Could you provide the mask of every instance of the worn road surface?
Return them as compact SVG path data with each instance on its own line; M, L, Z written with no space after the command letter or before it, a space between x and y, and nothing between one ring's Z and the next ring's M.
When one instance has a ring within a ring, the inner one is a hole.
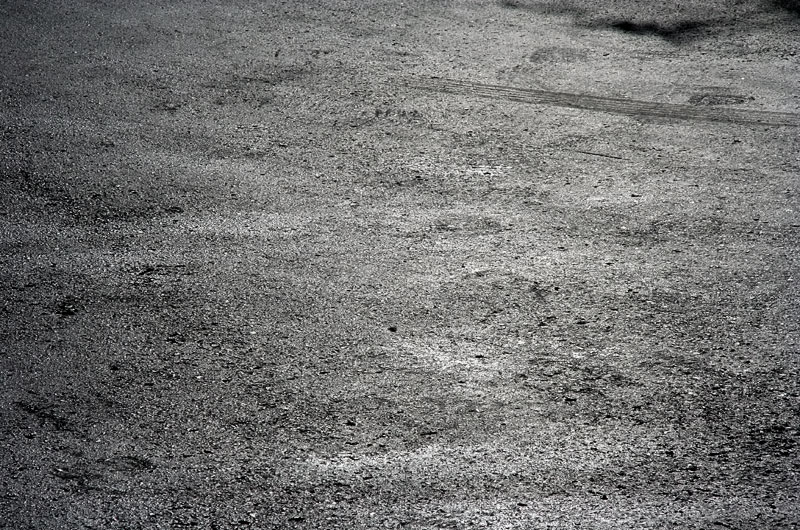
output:
M692 0L648 3L634 0L176 1L2 0L0 15L0 527L12 529L359 529L787 529L800 527L800 11L796 0Z

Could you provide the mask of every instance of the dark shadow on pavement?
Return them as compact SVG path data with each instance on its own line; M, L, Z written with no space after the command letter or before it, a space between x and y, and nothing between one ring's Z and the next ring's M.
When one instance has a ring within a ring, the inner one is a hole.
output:
M780 9L788 11L796 16L800 17L800 0L772 0L772 5Z
M679 43L688 41L702 36L702 30L709 26L708 22L697 21L686 21L675 24L665 25L656 22L638 23L627 20L617 20L601 21L590 23L588 27L597 28L605 28L612 29L635 35L652 36L656 36L673 43Z

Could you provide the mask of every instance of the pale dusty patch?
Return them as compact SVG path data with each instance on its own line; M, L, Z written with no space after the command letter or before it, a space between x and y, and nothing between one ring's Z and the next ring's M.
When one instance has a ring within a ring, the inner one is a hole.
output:
M462 342L446 344L442 343L432 343L428 341L416 340L403 342L400 347L405 354L413 359L418 366L446 371L460 372L465 369L470 370L470 379L481 378L490 378L502 364L495 358L489 347L484 347L479 344L466 343Z

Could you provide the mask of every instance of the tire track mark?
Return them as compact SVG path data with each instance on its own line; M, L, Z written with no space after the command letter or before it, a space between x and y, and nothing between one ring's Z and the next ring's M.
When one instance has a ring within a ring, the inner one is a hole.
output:
M405 86L416 89L445 93L473 96L534 104L548 105L617 114L629 116L701 121L724 122L745 125L800 127L800 114L795 113L724 108L700 108L689 105L653 102L622 98L531 89L440 78L418 78L404 80Z

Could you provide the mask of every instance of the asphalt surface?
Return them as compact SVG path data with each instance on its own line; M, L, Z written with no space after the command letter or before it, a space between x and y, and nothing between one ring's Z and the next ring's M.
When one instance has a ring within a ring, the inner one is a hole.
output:
M126 528L499 528L795 528L800 527L798 321L800 62L798 4L790 0L662 3L506 0L373 2L180 1L7 2L0 6L0 527L18 529Z

